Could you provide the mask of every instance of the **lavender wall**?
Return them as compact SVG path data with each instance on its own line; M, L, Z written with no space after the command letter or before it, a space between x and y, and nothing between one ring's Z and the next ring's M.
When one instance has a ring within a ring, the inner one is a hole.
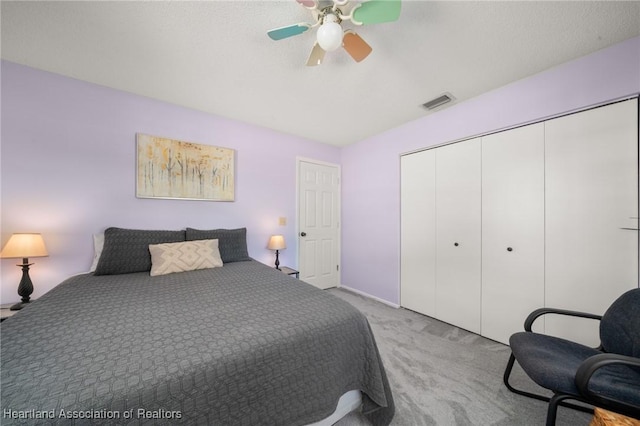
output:
M88 270L93 252L91 236L109 226L177 229L189 226L206 228L248 226L250 255L269 264L274 256L264 248L270 233L283 233L291 246L282 253L283 263L295 266L295 156L342 164L342 284L392 303L399 303L399 155L413 150L539 120L640 92L640 38L636 38L504 87L348 147L340 149L203 113L1 61L2 118L0 156L2 245L13 232L43 232L51 257L36 259L31 274L35 284L34 297L38 297L72 273ZM236 201L232 203L135 199L135 134L139 132L237 149ZM0 304L17 301L16 287L21 275L14 259L0 261ZM287 227L277 226L280 215L288 218Z
M269 264L273 263L273 253L265 249L269 234L283 233L290 247L282 253L282 264L295 266L296 155L334 163L341 161L338 148L165 103L2 61L1 72L2 125L1 130L1 241L3 246L13 232L42 232L50 257L37 259L30 273L35 285L34 297L39 297L69 275L88 270L93 256L92 235L112 226L151 229L179 229L189 226L198 228L247 227L249 252L254 258ZM138 132L236 149L236 202L219 202L135 199L135 136ZM2 259L1 264L0 304L18 301L17 286L21 274L15 259ZM282 227L277 224L280 216L287 217L287 225Z
M342 158L342 285L395 304L399 304L400 260L400 208L399 156L403 153L430 146L486 133L547 118L601 103L640 93L640 36L485 94L343 149Z

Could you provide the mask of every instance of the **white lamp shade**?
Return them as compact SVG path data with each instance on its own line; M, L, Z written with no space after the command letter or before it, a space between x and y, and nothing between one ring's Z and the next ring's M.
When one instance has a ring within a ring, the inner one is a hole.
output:
M22 233L20 234L13 234L0 254L0 257L5 258L20 258L43 257L49 256L48 254L41 234L35 233Z
M267 248L271 250L278 250L285 249L286 245L285 240L283 235L272 235L269 240Z
M337 23L337 19L334 15L329 14L325 18L324 22L317 31L317 41L321 48L326 51L334 51L342 45L343 33L341 26Z

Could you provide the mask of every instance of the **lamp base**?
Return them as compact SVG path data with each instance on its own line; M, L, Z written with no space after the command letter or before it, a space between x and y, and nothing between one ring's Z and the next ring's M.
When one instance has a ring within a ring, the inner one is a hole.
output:
M33 286L31 280L29 276L29 267L34 263L29 263L27 258L23 258L23 264L19 264L15 265L22 268L22 278L19 284L18 289L18 295L21 296L21 302L14 305L9 310L19 310L23 308L23 305L30 302L30 296L33 291Z
M23 308L25 304L31 302L29 301L25 302L19 302L11 306L10 309L12 311L20 310Z

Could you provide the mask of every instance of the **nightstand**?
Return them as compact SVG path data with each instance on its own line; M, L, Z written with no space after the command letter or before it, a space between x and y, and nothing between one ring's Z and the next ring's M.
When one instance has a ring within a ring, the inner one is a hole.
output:
M19 311L16 311L18 310L13 311L9 308L14 304L8 304L6 305L0 305L0 322L5 320L5 319L10 317Z
M288 275L295 275L295 277L299 279L299 271L293 269L285 266L284 266L280 268L280 271Z

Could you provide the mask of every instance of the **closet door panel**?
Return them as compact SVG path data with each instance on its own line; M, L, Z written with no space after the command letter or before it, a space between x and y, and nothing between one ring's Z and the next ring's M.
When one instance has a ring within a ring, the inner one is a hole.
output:
M545 125L546 174L546 287L545 302L547 306L578 310L601 314L624 291L638 286L638 232L620 229L631 226L637 228L638 211L638 145L637 100L631 100L548 121ZM598 344L597 322L592 322L590 330L584 328L584 321L550 317L546 319L545 329L547 333L564 336L589 344Z
M436 318L476 333L480 332L481 245L481 145L479 139L473 139L436 149L436 245L437 249L436 272Z
M435 270L436 248L435 217L435 150L428 150L401 157L401 306L431 316L435 316Z
M482 309L481 335L507 344L511 334L522 330L525 318L533 310L544 306L544 125L541 123L482 137ZM536 331L542 331L543 321L537 320Z

